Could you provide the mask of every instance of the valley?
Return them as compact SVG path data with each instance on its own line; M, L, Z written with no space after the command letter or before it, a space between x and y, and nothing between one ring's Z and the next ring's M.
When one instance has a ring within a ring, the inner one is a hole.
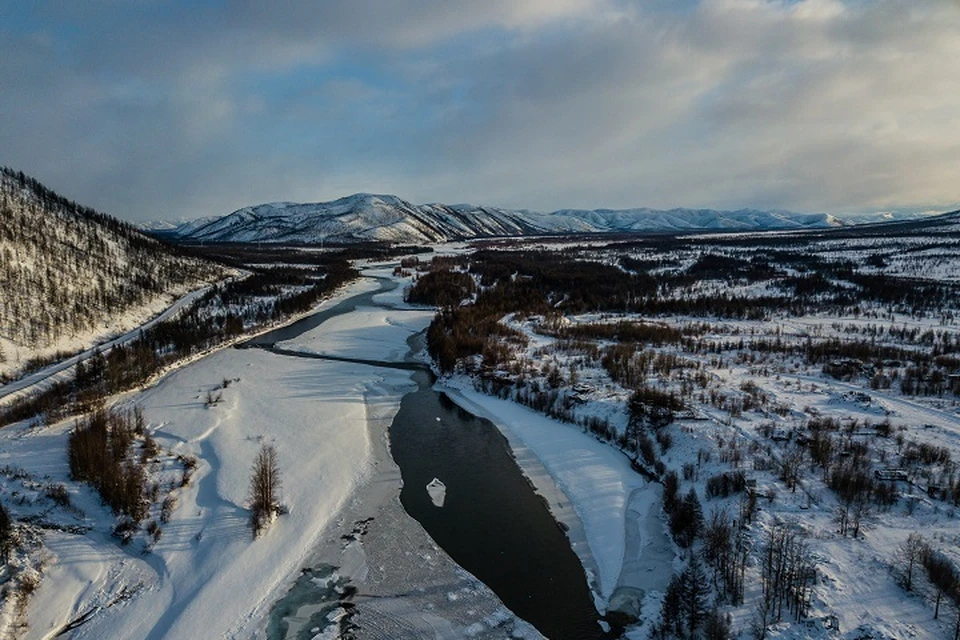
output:
M960 144L960 0L606 0L171 2L7 2L0 14L0 606L0 640L960 640L960 190L955 168Z
M68 637L579 638L681 637L691 629L710 637L939 638L950 636L960 615L951 576L960 576L956 534L960 445L960 282L960 232L951 216L850 229L670 236L518 238L402 249L211 245L204 253L237 276L187 298L126 344L105 348L78 368L67 359L49 385L13 390L0 403L0 499L13 523L1 620L10 634L29 638ZM91 428L106 413L105 441L123 478L136 477L132 504L111 497L78 478L71 441ZM279 459L280 499L259 536L251 533L249 481L252 461L267 446Z

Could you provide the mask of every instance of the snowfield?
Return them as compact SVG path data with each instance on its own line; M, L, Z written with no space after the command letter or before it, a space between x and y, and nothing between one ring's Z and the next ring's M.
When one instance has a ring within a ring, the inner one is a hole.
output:
M490 419L505 435L521 468L548 504L582 563L599 612L621 611L640 618L624 637L646 639L657 622L669 583L703 547L678 547L663 507L664 487L634 470L629 420L630 387L602 359L620 345L600 329L622 322L675 331L677 337L633 344L627 362L647 387L685 398L673 421L648 430L653 461L645 463L663 478L675 472L681 496L694 491L706 521L736 521L743 546L743 602L715 599L738 637L750 637L762 595L762 561L772 531L797 532L816 570L803 621L789 615L766 627L765 638L910 638L921 640L951 637L960 610L945 598L937 621L933 617L935 590L919 568L913 592L904 591L898 547L915 531L956 564L960 559L956 504L946 493L956 482L960 449L960 400L948 390L924 395L902 391L910 354L938 348L947 356L958 342L958 316L951 310L918 312L877 304L803 313L719 318L668 313L652 318L626 313L509 314L500 319L515 335L499 365L483 368L475 357L435 386L468 412ZM339 637L316 616L358 625L357 638L537 638L538 633L508 611L490 590L452 561L399 506L400 473L389 454L388 428L411 382L410 372L335 358L394 364L409 362L435 312L403 302L404 277L392 276L392 265L366 265L365 276L317 308L377 289L375 278L393 278L401 285L362 307L276 346L290 356L259 349L223 349L170 373L152 387L117 398L118 407L140 406L162 453L148 468L160 496L174 496L177 505L155 541L142 532L126 547L109 534L115 519L89 487L70 481L66 453L71 421L47 427L19 425L0 431L0 499L44 541L18 562L32 564L43 578L23 612L8 598L0 623L26 637L135 638ZM281 465L283 513L259 540L251 539L247 492L252 462L262 443L275 446ZM829 475L859 455L868 474L894 472L892 503L871 502L851 517ZM808 345L830 340L901 350L866 373L862 363L842 381L824 370L848 365L851 358L806 359ZM770 282L703 277L690 283L687 293L735 292L749 299L778 291ZM553 399L556 420L522 405L533 387ZM820 431L833 440L829 465L816 461L808 442ZM742 474L743 485L731 494L710 493L710 481L725 474ZM60 482L67 487L73 507L56 509L44 492ZM908 278L922 271L922 263L884 254ZM356 588L352 608L337 607L334 585ZM687 269L694 261L678 254L662 261L665 269ZM942 459L920 464L906 454L926 451ZM842 531L841 516L856 518L856 532ZM195 459L197 466L186 483L181 471ZM562 333L578 325L591 331Z
M740 469L756 486L759 510L748 534L751 554L760 554L768 530L782 524L803 532L818 572L808 619L801 624L780 623L770 627L768 637L787 638L941 638L952 630L958 613L944 604L938 621L932 620L934 592L927 586L908 594L898 584L898 546L912 533L919 532L941 551L956 559L960 535L954 506L927 496L925 479L911 476L911 482L897 482L902 498L890 509L872 508L865 513L859 537L840 535L836 518L841 503L808 459L799 489L791 491L778 476L778 460L797 454L799 445L776 434L799 433L807 417L834 418L845 424L864 425L859 431L847 429L851 439L869 443L873 455L895 468L903 442L937 446L960 456L960 404L956 399L915 397L836 380L791 360L737 358L731 354L710 364L710 387L737 399L755 384L764 399L764 408L741 412L735 405L714 406L702 399L694 404L693 414L663 429L672 437L672 446L658 455L667 468L684 472L680 493L693 487L701 497L707 521L716 510L736 514L739 498L707 498L706 481L716 474ZM600 606L618 607L629 590L616 593L614 586L634 586L642 591L642 624L627 633L630 638L645 638L659 611L659 600L673 570L682 569L684 553L665 535L659 486L650 487L631 469L626 456L572 424L558 422L509 400L500 399L476 390L477 380L458 374L443 383L453 399L470 411L488 417L507 434L522 464L528 447L574 505L599 574ZM590 390L578 393L577 416L602 416L620 433L627 428L627 417L621 410L627 396L597 362L589 366L578 353L558 348L555 340L539 331L539 318L514 323L507 318L508 325L524 332L529 341L520 358L553 364L565 372L575 360L578 380ZM712 340L777 334L781 339L803 341L808 336L840 336L867 321L809 316L772 323L714 322ZM888 324L922 332L932 328L952 333L955 326L941 326L937 320L893 316ZM746 603L760 599L758 558L752 555L747 567ZM748 635L755 614L751 607L727 607L736 628ZM643 317L586 315L566 318L569 323L637 321ZM865 424L890 420L895 437L880 437ZM691 318L661 318L657 321L679 327L696 321ZM589 573L591 564L574 534L570 536ZM663 375L656 384L669 386L674 379ZM531 474L542 493L541 482Z
M315 330L307 332L295 339L278 343L277 347L286 350L321 355L391 362L403 362L410 348L406 339L426 329L435 313L432 309L406 307L402 302L403 288L398 289L375 296L375 302L392 308L359 308L350 314L331 318ZM383 272L376 270L377 275L383 276Z
M361 366L292 359L252 350L224 350L176 373L134 400L142 406L158 444L173 454L197 457L198 467L189 486L179 491L177 508L151 553L143 557L135 547L121 551L108 539L105 546L123 561L105 570L103 554L78 554L51 546L66 562L53 561L28 614L33 638L55 633L73 617L132 588L138 596L103 610L73 634L77 638L131 637L170 638L239 636L261 618L317 542L319 535L354 489L369 473L370 444L366 425L365 396L392 393L404 384L404 375ZM288 510L259 540L252 541L246 505L250 466L262 441L275 445L282 465L283 503ZM65 435L70 425L62 425L51 434L50 449L60 451L62 459L48 470L67 480ZM222 403L207 408L203 397L229 375L241 379L222 391ZM27 436L4 445L4 454L22 464L25 455L15 446L35 439ZM88 515L101 523L113 520L103 508L93 505ZM67 575L72 575L72 590L63 583Z

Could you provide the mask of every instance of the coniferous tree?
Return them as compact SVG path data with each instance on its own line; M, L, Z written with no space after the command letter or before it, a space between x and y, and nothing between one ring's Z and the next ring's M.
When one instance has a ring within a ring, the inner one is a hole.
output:
M14 545L12 521L8 510L0 503L0 558L5 563L9 561L9 558Z
M683 596L682 607L688 633L690 638L694 637L704 621L708 610L709 584L706 574L696 555L693 554L687 566L680 576L681 588Z

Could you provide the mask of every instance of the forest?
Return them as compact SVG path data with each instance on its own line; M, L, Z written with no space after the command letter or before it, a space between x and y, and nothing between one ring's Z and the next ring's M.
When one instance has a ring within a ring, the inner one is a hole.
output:
M36 180L4 167L0 171L0 292L0 365L7 361L14 363L12 370L31 368L24 354L53 355L58 343L97 338L126 313L143 314L142 307L160 298L167 300L199 286L202 282L225 277L227 268L147 236L128 223L80 205L48 189ZM47 359L34 361L36 367Z
M848 230L758 234L709 234L616 239L499 240L482 243L476 252L409 265L414 277L406 298L439 308L427 332L428 350L446 381L516 402L588 433L623 452L636 472L663 487L662 510L680 561L656 612L646 611L639 622L654 638L767 638L790 628L830 634L858 604L845 599L867 575L876 590L895 583L896 593L913 592L931 620L943 620L943 637L955 638L960 626L960 556L954 543L960 501L960 470L955 435L960 413L960 239L955 215L858 234ZM871 554L877 570L851 562L844 554ZM865 624L861 637L895 638Z

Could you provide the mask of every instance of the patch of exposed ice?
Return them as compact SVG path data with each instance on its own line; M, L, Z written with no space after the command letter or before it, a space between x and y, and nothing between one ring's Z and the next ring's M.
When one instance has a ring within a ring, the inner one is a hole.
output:
M433 478L426 486L426 489L434 505L439 508L444 506L446 491L446 485L437 478Z

